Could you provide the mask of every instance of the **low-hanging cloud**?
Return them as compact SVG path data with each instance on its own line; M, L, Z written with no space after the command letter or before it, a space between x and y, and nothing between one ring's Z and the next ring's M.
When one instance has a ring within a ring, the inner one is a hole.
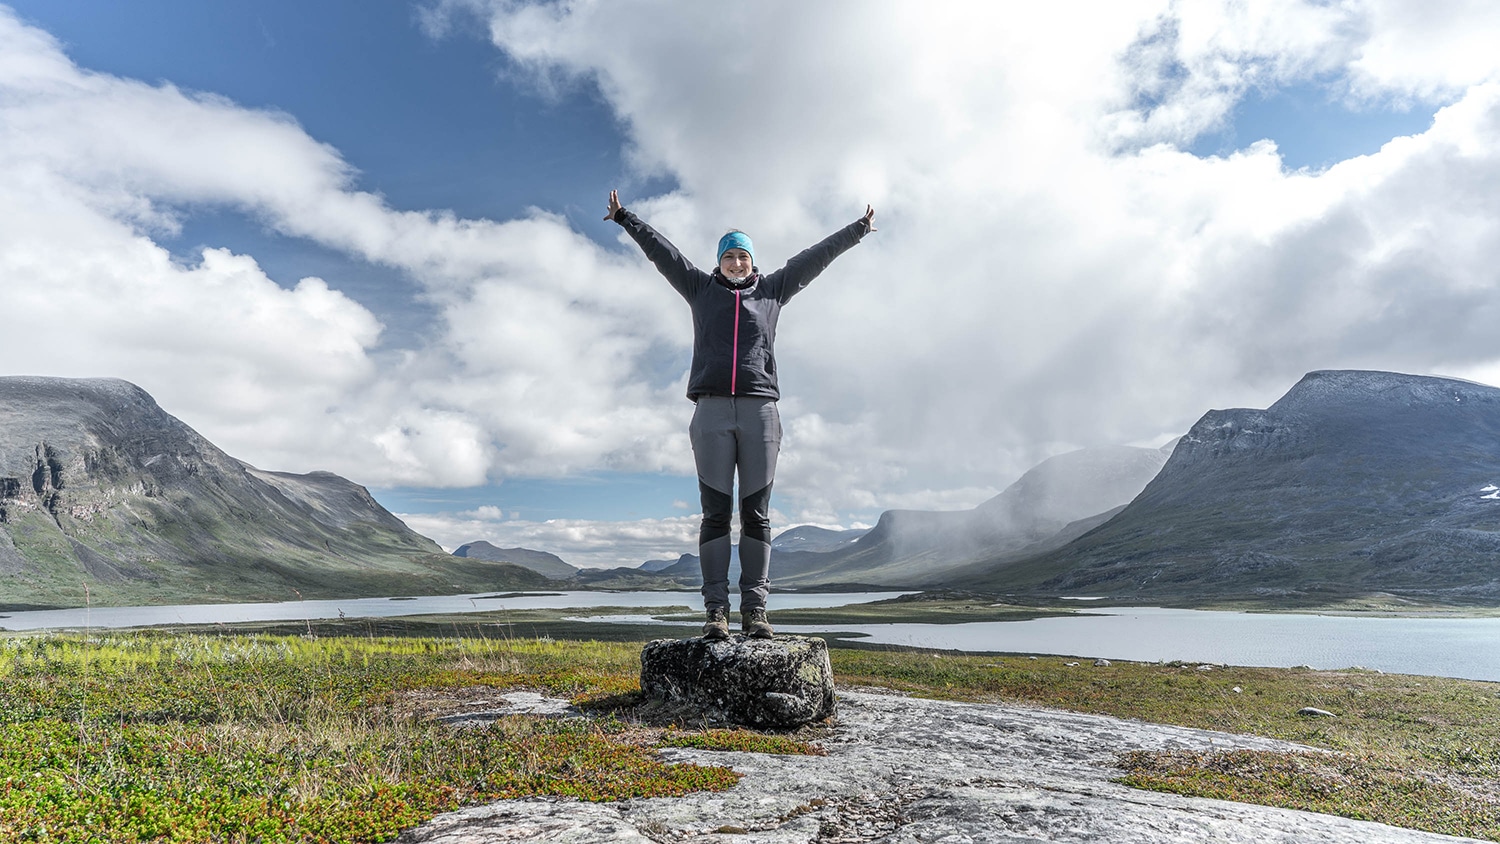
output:
M844 522L894 506L971 506L1047 455L1083 445L1151 440L1186 427L1210 406L1267 404L1310 368L1373 367L1485 377L1500 372L1490 333L1500 296L1500 53L1500 17L1484 3L1446 9L1413 2L1141 3L956 6L900 3L529 3L457 0L425 7L428 30L483 25L510 63L509 81L565 93L573 86L595 89L619 117L634 181L665 176L673 190L624 200L702 262L726 226L747 228L769 268L875 205L879 231L839 260L782 314L780 349L787 434L776 498L789 521ZM359 173L285 114L243 108L219 97L98 74L72 64L55 41L0 8L0 311L7 315L7 370L37 374L116 375L135 380L233 454L276 469L330 468L367 483L453 485L600 470L690 472L683 387L691 333L686 307L628 244L597 245L546 208L509 221L463 220L441 210L399 209L359 187ZM402 271L439 316L425 346L377 354L378 316L317 279L272 281L251 257L211 248L185 262L157 243L201 207L230 208L276 231ZM1214 158L1184 152L1196 137L1223 127L1243 97L1289 85L1317 85L1346 107L1438 109L1431 129L1321 171L1288 170L1269 141ZM558 206L604 201L607 184L593 197L559 197Z

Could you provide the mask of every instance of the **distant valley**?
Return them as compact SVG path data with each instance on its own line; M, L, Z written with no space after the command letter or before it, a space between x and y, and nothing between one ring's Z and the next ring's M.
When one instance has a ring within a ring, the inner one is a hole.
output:
M843 531L800 525L773 540L773 585L781 590L954 589L1043 601L1068 596L1179 606L1240 601L1269 608L1324 605L1362 596L1388 596L1442 604L1494 606L1500 599L1500 389L1452 379L1363 371L1311 372L1268 409L1209 410L1180 441L1161 449L1116 446L1083 449L1044 460L991 500L965 512L887 511L870 530ZM551 553L474 541L447 555L379 505L363 487L331 473L264 472L229 456L162 409L140 388L116 379L0 378L0 608L435 594L506 589L695 590L701 582L694 555L607 570L580 569Z
M800 588L855 584L880 587L945 586L974 562L994 557L1022 558L1067 542L1094 519L1128 502L1148 484L1168 458L1163 450L1118 446L1084 449L1052 457L1030 470L1002 493L971 510L942 512L898 510L885 512L872 530L850 543L824 551L785 550L774 557L773 574L778 584Z
M1455 605L1494 605L1500 601L1500 389L1453 379L1367 371L1321 371L1308 374L1271 408L1208 411L1183 438L1161 450L1121 447L1084 449L1045 460L998 496L969 511L886 511L871 531L846 535L804 527L786 531L774 541L773 584L780 589L955 589L1046 601L1067 595L1182 606L1237 602L1268 607L1320 606L1370 596ZM676 561L651 561L633 574L637 581L659 578L677 588L698 583L696 556L686 555Z

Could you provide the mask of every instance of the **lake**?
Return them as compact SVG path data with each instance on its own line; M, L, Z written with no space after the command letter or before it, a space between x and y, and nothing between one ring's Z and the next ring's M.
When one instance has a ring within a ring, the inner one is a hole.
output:
M51 630L144 627L185 624L208 624L269 621L294 621L481 612L499 610L552 608L702 606L697 592L636 592L570 591L541 593L495 593L230 604L76 608L70 609L0 613L0 630ZM782 608L825 608L894 598L902 592L810 594L777 594L774 606Z
M874 643L952 650L1048 654L1147 662L1172 661L1277 667L1304 665L1321 669L1360 667L1390 672L1500 681L1500 618L1386 618L1135 608L1090 607L1085 614L1070 617L948 625L898 624L780 625L780 633L858 632ZM10 613L0 617L0 630L93 629L172 625L396 616L546 608L698 606L697 593L575 591L552 593L460 595L239 604L77 609ZM771 609L834 607L885 599L901 593L774 594ZM640 616L610 616L611 621L644 621Z
M787 626L778 628L787 633L839 630L866 633L870 642L930 648L1062 655L1146 662L1175 661L1273 667L1307 666L1320 669L1360 667L1388 672L1500 681L1500 618L1390 618L1225 612L1152 608L1090 608L1087 615L1008 622L987 622L952 625L896 624L807 628Z

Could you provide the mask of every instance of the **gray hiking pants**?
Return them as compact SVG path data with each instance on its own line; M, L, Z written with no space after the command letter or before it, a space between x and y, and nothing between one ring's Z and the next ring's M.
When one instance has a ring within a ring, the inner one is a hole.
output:
M782 433L776 401L768 398L699 396L689 431L698 475L703 514L698 545L703 578L702 592L706 609L729 608L728 575L731 558L731 517L734 505L734 479L738 472L741 530L740 565L741 612L765 605L769 589L768 575L770 554L769 502Z

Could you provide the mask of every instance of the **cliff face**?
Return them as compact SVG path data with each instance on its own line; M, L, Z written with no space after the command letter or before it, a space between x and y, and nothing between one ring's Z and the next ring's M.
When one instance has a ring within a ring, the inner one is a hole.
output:
M1146 596L1158 599L1217 597L1293 598L1388 592L1453 600L1494 600L1500 594L1500 481L1500 389L1455 380L1380 372L1328 371L1310 373L1270 409L1209 411L1180 442L1158 476L1116 517L1059 550L1017 565L997 561L979 581L992 585L1067 594Z
M476 564L462 560L450 565L438 545L414 532L374 501L363 487L325 471L302 475L260 471L234 459L159 407L144 390L120 380L0 377L0 606L79 605L87 598L99 604L116 604L447 592L491 587ZM497 585L513 585L501 576Z

